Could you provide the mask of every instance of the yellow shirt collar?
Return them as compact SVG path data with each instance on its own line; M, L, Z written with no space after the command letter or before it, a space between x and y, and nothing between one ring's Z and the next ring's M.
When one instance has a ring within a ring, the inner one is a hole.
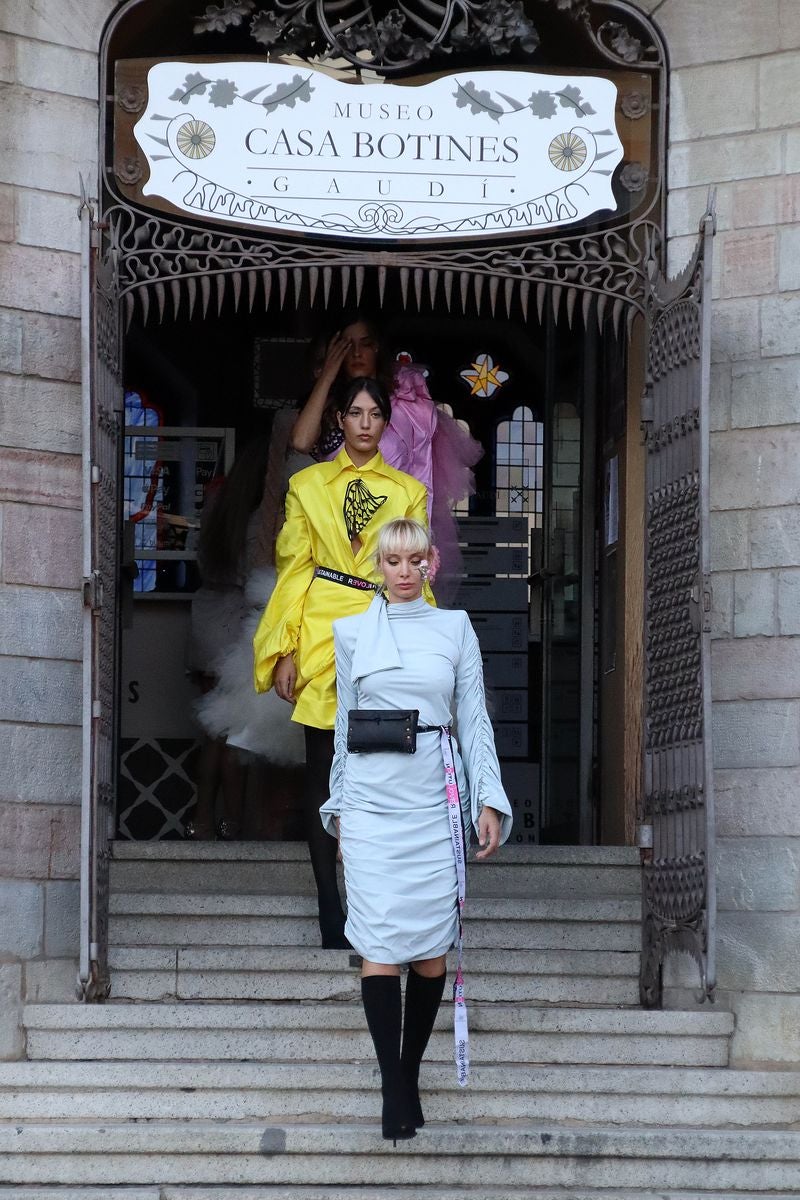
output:
M353 463L349 456L344 445L331 463L334 469L328 482L332 481L345 471L350 470L361 473L371 471L379 474L388 475L388 468L379 449L367 463L360 467Z

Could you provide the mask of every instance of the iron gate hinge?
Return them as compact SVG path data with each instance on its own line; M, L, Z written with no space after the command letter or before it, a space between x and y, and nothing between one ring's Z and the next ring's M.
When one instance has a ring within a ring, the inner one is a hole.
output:
M710 575L704 574L702 578L702 630L706 633L711 633L711 623L713 604L713 587Z
M103 584L102 577L99 571L95 570L91 575L83 578L83 602L84 606L89 607L93 613L97 612L102 608L103 602Z

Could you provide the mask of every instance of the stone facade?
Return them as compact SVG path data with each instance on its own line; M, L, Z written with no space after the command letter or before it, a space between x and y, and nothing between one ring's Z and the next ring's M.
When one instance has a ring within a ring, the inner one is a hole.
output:
M800 466L800 4L794 0L642 0L666 34L672 65L669 167L670 264L677 270L689 256L710 183L717 186L718 233L714 269L712 522L715 583L714 722L719 845L720 936L719 965L720 1002L738 1013L735 1055L740 1061L785 1062L800 1059L800 979L796 949L800 918ZM0 172L0 756L0 1058L20 1054L19 999L64 998L74 986L77 943L80 771L81 601L79 273L77 201L80 172L93 188L97 177L97 38L114 0L4 0L0 5L0 80L4 115ZM684 1001L692 978L679 965L670 969L671 1000Z

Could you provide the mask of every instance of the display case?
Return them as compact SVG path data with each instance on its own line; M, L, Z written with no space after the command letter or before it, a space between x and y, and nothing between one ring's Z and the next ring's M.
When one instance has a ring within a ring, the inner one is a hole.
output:
M201 510L208 496L230 470L235 453L235 431L231 428L175 427L158 424L155 410L142 406L140 424L126 424L124 432L124 505L126 565L132 577L134 600L162 601L189 598L200 584L196 562Z

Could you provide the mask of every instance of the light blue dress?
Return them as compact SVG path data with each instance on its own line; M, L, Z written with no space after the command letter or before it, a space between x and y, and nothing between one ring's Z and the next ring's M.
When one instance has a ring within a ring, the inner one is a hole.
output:
M327 831L335 835L334 818L339 815L348 909L345 933L355 950L372 962L398 964L439 956L453 947L457 934L457 879L448 822L443 761L438 733L418 734L416 754L392 753L347 754L347 714L350 709L419 709L421 725L457 725L458 741L452 741L466 828L475 825L484 804L502 813L502 841L511 831L511 808L502 786L491 724L485 706L482 663L477 639L466 612L435 609L423 599L390 605L378 594L366 612L334 621L338 702L330 798L320 811Z

